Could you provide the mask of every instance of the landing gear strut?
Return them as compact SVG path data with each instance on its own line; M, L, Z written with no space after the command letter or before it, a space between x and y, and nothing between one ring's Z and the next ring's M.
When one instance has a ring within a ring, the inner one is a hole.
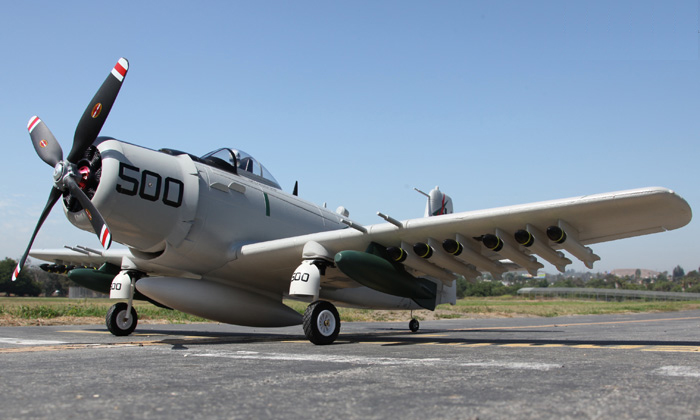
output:
M306 336L313 344L320 345L325 345L333 343L339 334L340 326L340 318L337 310L334 305L329 302L323 301L315 301L308 306L303 317L303 328Z
M138 322L138 317L136 311L133 307L133 303L135 288L135 281L141 277L136 271L123 270L113 279L110 292L110 298L115 299L127 299L127 303L121 302L117 303L110 308L106 316L106 326L111 333L116 336L129 336L135 329Z

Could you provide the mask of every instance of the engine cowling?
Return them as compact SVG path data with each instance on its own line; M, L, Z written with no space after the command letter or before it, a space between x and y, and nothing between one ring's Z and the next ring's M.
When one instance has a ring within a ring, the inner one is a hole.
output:
M91 201L103 216L112 231L113 240L127 245L142 252L159 252L165 249L166 243L176 246L182 242L190 230L197 208L199 193L199 185L196 168L187 155L174 156L111 139L102 138L97 146L101 160L101 176ZM84 211L73 211L64 204L64 210L70 222L83 230L91 231L89 213Z

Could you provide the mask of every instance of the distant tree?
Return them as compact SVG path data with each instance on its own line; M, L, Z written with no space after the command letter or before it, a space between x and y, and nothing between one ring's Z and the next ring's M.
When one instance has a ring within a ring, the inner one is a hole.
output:
M609 287L608 284L605 279L598 278L594 278L589 280L586 284L587 287L596 288L604 288Z
M683 279L683 286L686 292L692 292L694 286L698 285L700 281L700 274L697 270L692 270L686 274L686 275Z
M466 296L481 297L493 296L493 289L496 283L492 282L485 282L481 281L469 285L468 289L466 291Z
M539 287L543 288L549 286L549 283L546 278L542 278L544 279L533 279L529 281L527 285L530 287Z
M667 272L661 272L663 273L659 273L654 279L654 283L663 282L669 281L668 280Z
M670 292L674 288L674 284L671 282L667 280L663 280L661 281L657 281L653 286L653 291L657 291Z
M582 279L578 277L565 277L567 278L562 278L555 281L552 285L554 287L566 287L570 288L581 287L586 287Z
M7 258L0 262L0 293L4 293L7 297L11 294L19 296L38 296L41 292L41 288L34 282L26 269L21 271L16 281L11 281L12 275L17 265L17 261Z
M678 280L685 276L685 272L683 268L679 265L673 269L673 273L672 276L674 280Z
M41 289L41 292L46 296L67 296L70 286L75 285L66 275L46 272L38 267L33 266L28 268L28 274Z
M466 291L467 290L469 286L469 282L462 276L461 276L457 278L456 283L456 292L457 298L463 298L467 296Z

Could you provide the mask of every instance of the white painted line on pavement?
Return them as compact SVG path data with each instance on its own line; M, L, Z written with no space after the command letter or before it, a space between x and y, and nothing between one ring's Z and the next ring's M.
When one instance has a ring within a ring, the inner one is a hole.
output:
M27 345L51 345L68 344L65 342L60 341L44 340L19 339L17 338L6 338L0 337L0 343L6 344Z
M665 366L656 370L656 373L667 376L680 377L689 377L700 378L700 368L687 366Z
M333 363L342 363L372 365L430 366L441 365L447 365L468 367L495 368L521 370L537 370L544 371L563 368L563 365L557 364L522 362L498 362L494 361L461 363L455 360L436 358L420 358L416 359L406 358L378 357L338 355L320 355L277 353L263 353L247 351L239 351L235 352L224 352L190 353L189 356L257 360L292 361L303 361Z

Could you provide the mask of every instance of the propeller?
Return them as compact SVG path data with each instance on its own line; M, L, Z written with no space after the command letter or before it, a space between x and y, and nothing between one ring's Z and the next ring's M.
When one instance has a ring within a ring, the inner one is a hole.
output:
M116 99L128 69L128 61L124 58L120 58L87 107L77 126L72 147L66 159L64 161L62 148L47 126L39 117L35 116L29 120L28 129L32 143L39 157L50 166L54 167L54 185L27 247L12 275L12 281L16 280L27 258L32 245L40 229L51 210L60 197L65 194L69 194L77 199L82 206L100 242L105 249L109 248L112 240L110 231L104 219L81 188L79 182L83 176L78 169L76 163L84 156L86 151L95 141Z

